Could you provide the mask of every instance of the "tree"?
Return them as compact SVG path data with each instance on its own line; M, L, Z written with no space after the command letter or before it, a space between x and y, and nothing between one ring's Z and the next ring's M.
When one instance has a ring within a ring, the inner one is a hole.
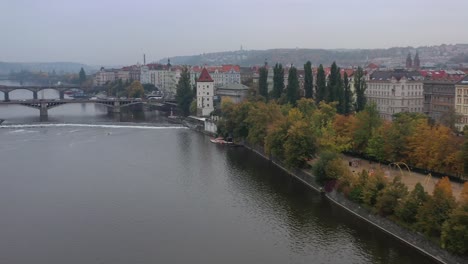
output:
M395 215L401 220L406 223L411 224L416 223L416 216L420 206L422 206L427 200L429 196L425 191L423 187L420 183L417 183L414 188L409 195L404 198L398 205L395 211Z
M86 80L86 74L82 66L79 73L79 82L81 86Z
M441 238L441 246L446 249L457 254L468 254L468 183L465 181L461 194L460 203L458 207L449 215L449 219L443 224Z
M326 81L325 73L322 64L320 64L317 70L316 87L317 91L316 92L316 102L318 105L321 101L326 100L327 96Z
M296 101L298 100L299 96L299 84L298 79L297 72L296 68L292 66L289 70L288 81L288 83L286 91L287 102L294 106L296 105Z
M343 100L343 114L347 115L351 113L352 112L353 102L353 94L350 86L348 74L346 72L344 73L343 82L344 95Z
M184 116L188 116L190 113L190 106L193 99L192 90L192 88L190 82L190 74L189 70L187 66L184 66L182 69L179 81L177 85L176 96L176 100L180 111Z
M458 132L458 131L455 125L459 122L462 116L461 114L457 113L454 107L450 107L448 111L443 113L440 118L440 123L448 127L454 132Z
M463 175L464 177L468 177L468 129L464 129L464 141L462 147L461 153L461 157L463 165Z
M128 87L127 88L128 93L128 97L133 98L142 98L144 95L144 89L140 81L133 81L131 85Z
M418 213L416 217L418 221L418 228L426 234L430 236L440 236L443 223L448 219L451 212L455 207L456 204L455 199L452 194L452 188L448 177L444 177L437 183L435 187L432 195L419 209Z
M344 167L344 165L341 160L339 156L336 152L324 151L319 156L318 162L317 160L312 167L312 172L316 179L316 182L321 185L325 185L329 181L337 180L340 176L345 174L347 171L349 172L348 168Z
M308 62L304 65L305 76L304 74L304 83L305 97L308 98L312 98L313 96L313 78L311 62L310 61L306 61Z
M401 182L401 178L402 177L398 176L393 179L393 181L389 184L378 194L377 201L375 207L377 211L380 215L385 216L393 215L396 208L400 200L408 194L408 190L405 184Z
M382 122L375 104L371 104L366 106L364 111L358 113L357 112L353 130L353 138L354 150L362 154L367 148L369 139L371 138L374 131L377 127L379 127Z
M274 68L273 71L273 83L272 98L277 99L279 99L281 96L283 92L284 88L284 70L282 66L282 65L277 63Z
M365 80L364 72L362 68L360 67L359 66L354 75L354 87L356 95L356 104L355 108L356 112L358 112L364 110L367 100L365 96L365 92L367 87Z
M257 144L263 146L265 142L264 141L267 135L267 130L269 125L279 118L282 114L279 105L273 102L266 104L263 102L257 102L250 110L248 114L247 120L246 120L249 126L249 133L247 138L251 144Z
M314 156L317 149L316 143L313 135L311 127L304 119L303 114L296 108L292 108L289 113L288 118L290 125L287 131L287 135L284 144L284 154L286 165L293 167L303 167L306 163L306 161Z
M328 94L326 101L329 102L339 101L338 98L338 86L340 71L335 62L333 62L330 69L330 73L328 77L327 90L327 96Z
M259 91L259 95L263 96L266 99L268 99L268 86L267 82L268 74L268 70L265 65L264 67L259 68L259 87L258 85Z

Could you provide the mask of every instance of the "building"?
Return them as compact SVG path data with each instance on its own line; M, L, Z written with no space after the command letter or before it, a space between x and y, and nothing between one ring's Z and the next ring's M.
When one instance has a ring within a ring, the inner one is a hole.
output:
M390 71L376 71L370 75L367 85L368 86L365 92L368 102L374 102L382 118L389 120L392 120L392 115L402 112L412 112L423 113L423 78L419 72L400 69Z
M443 115L449 112L449 110L455 108L455 81L441 80L428 80L423 82L423 87L424 105L423 112L436 122L440 122Z
M455 84L455 109L457 113L461 115L460 122L456 124L456 128L460 131L462 131L465 126L468 125L468 75Z
M239 103L243 101L247 98L249 89L250 88L246 86L241 84L228 84L217 88L216 91L216 95L221 99L221 103L222 101L227 99L228 98L234 103Z
M101 67L100 71L97 72L95 76L94 83L97 86L103 86L107 83L110 82L114 82L116 79L116 71L113 69L106 69L103 67Z
M197 80L197 116L209 116L214 110L214 81L208 72L206 68L203 68L199 77Z
M203 69L206 69L214 81L215 88L217 87L229 84L236 84L234 83L240 84L241 82L240 65L232 65L228 65L216 66L209 66L205 67L195 66L191 67L190 72L192 85L195 80L199 78Z

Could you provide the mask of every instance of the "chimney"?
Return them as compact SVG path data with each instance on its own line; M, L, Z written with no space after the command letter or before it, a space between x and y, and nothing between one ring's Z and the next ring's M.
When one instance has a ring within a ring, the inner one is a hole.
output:
M146 65L146 61L145 54L143 54L143 65Z

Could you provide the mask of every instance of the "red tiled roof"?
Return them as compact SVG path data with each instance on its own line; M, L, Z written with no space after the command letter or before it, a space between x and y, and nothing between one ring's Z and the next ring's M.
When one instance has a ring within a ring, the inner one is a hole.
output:
M214 82L209 73L208 74L208 70L205 68L203 68L201 72L200 76L197 81L198 82Z
M379 66L373 63L370 63L367 67L367 68L372 69L378 69L379 67Z

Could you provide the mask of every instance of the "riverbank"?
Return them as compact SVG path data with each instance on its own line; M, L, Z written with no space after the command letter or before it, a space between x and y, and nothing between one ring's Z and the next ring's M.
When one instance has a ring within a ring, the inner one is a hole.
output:
M323 195L330 201L362 220L370 224L407 245L410 246L428 256L441 263L448 263L459 264L468 263L468 258L454 255L441 248L421 234L408 230L392 221L374 214L367 209L363 208L359 205L347 199L340 193L334 191ZM280 161L270 156L265 155L265 153L262 147L254 146L244 143L244 147L254 152L260 156L270 161L278 167L308 186L312 189L318 192L321 192L321 187L315 181L315 177L311 174L303 170L297 169L289 169Z

